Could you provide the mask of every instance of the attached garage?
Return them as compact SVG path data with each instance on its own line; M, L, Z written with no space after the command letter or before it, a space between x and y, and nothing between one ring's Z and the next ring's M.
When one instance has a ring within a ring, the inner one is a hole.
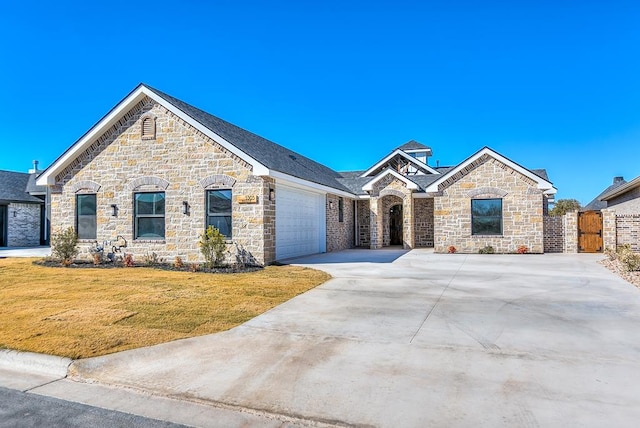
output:
M326 248L326 228L325 195L306 191L301 189L279 184L276 188L276 259L281 259L325 252Z

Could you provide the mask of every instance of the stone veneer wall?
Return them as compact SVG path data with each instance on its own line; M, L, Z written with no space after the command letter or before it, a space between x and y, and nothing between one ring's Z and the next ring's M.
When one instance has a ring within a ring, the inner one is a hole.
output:
M354 244L354 199L342 198L343 202L343 221L339 222L339 196L331 194L327 194L326 201L326 251L328 252L346 249L353 248Z
M578 253L578 211L566 213L563 217L564 243L564 253Z
M273 186L273 180L252 175L251 166L147 97L124 115L122 119L100 137L64 171L56 177L56 185L51 196L52 227L54 231L74 225L75 197L77 193L97 193L97 242L112 241L121 236L127 240L126 252L131 252L137 260L153 252L168 261L178 256L189 262L199 262L203 260L198 247L199 238L205 228L205 193L207 189L223 188L232 190L232 240L227 247L230 252L229 261L234 261L238 248L246 260L264 263L273 262L275 255L275 201L269 201L269 188ZM137 191L165 190L165 240L133 240L133 193ZM141 139L141 116L147 114L155 116L156 134L154 139ZM256 204L239 204L237 198L241 195L259 196ZM94 244L90 242L82 242L81 248L86 255ZM190 207L189 214L183 214L183 201L187 201ZM118 206L117 216L111 216L111 203Z
M636 252L640 252L640 214L636 214L632 215L616 215L616 245L618 246L627 244L631 246L632 250ZM613 248L611 247L607 247L605 244L605 248Z
M358 246L368 248L370 245L370 200L357 200L356 203L357 207L356 211L358 220L357 221Z
M488 156L484 156L462 172L443 184L440 189L441 195L436 196L434 202L434 217L435 251L444 253L451 244L461 253L477 253L480 248L490 245L499 253L514 253L519 245L526 245L531 253L543 253L543 195L534 182L506 165ZM503 234L499 236L472 236L471 231L471 202L472 198L503 198Z
M388 211L390 207L402 201L403 209L403 247L409 249L414 247L414 233L413 214L414 216L412 191L407 188L404 182L389 174L374 184L371 192L370 205L370 248L374 249L381 248L385 245L385 223L387 226L387 237L388 235Z
M398 205L403 205L403 199L400 197L392 195L388 195L381 199L382 221L382 229L383 231L382 236L383 242L383 246L390 246L391 242L390 235L390 211L393 206ZM403 229L403 240L406 239L404 235L405 231ZM404 210L403 212L403 218L404 216Z
M415 235L415 247L434 247L434 200L431 198L419 198L414 200L414 213Z
M8 206L7 219L7 245L11 247L18 247L23 246L27 247L40 245L41 211L41 205L37 204L21 203L10 203Z
M563 225L564 223L563 216L544 216L544 253L562 253L564 250L564 230Z

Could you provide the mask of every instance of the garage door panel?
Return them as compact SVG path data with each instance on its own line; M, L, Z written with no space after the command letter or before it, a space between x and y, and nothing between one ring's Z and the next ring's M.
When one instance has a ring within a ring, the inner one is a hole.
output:
M325 221L324 206L325 196L285 186L278 186L276 190L276 259L281 259L323 252L325 248Z

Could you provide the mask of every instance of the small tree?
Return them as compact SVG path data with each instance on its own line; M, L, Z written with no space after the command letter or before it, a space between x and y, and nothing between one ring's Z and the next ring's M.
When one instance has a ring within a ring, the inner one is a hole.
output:
M62 265L69 266L80 251L77 246L77 236L72 226L66 229L52 235L51 239L52 253L53 257L61 262Z
M561 216L569 212L580 210L581 206L580 202L575 199L559 199L555 204L553 208L549 211L549 215L554 216Z
M212 268L220 265L224 259L224 255L226 248L226 238L218 229L212 226L208 226L207 230L201 236L199 244L201 253L202 253L205 259L207 268L211 269Z

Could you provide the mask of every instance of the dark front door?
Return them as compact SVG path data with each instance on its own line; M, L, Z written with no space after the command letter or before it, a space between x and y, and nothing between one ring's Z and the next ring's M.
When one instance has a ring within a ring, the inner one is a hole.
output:
M0 247L4 247L7 246L7 214L8 210L6 205L0 205Z
M390 245L403 245L403 208L401 204L391 206L389 219L390 225Z
M602 252L603 247L602 226L602 214L598 211L588 211L578 213L578 241L579 251L589 253Z

